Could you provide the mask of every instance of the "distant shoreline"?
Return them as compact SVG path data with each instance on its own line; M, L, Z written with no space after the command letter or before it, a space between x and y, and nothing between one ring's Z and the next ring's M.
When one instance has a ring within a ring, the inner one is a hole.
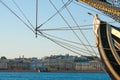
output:
M104 71L40 71L42 72L75 72L78 73L76 72L87 73L104 73ZM36 70L35 70L0 70L0 72L40 72Z

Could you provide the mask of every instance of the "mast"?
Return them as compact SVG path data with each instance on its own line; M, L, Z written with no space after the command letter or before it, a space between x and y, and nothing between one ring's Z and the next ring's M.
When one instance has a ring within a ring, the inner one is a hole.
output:
M36 0L36 25L35 32L37 38L38 25L38 0Z

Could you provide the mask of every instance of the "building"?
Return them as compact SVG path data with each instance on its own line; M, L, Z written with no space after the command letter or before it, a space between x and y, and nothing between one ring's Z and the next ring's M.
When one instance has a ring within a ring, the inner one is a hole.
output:
M49 57L44 58L44 60L46 64L45 66L48 71L73 71L74 69L74 58L75 60L76 56L71 56L68 54L66 55L53 55Z
M75 71L80 72L94 72L103 71L103 67L104 68L102 63L97 60L100 60L96 57L86 56L76 57L78 56L71 56L68 54L64 55L52 55L49 57L45 57L42 59L37 59L36 57L30 58L18 57L20 58L10 59L0 60L0 70L18 71L44 71L59 72L59 71L62 72L70 72L74 71L75 73Z
M102 63L98 61L89 61L87 62L77 62L76 65L76 71L87 72L102 72L104 67Z
M29 70L29 61L28 60L18 59L13 59L9 60L8 64L7 62L8 70L15 70L20 71L25 70Z
M8 64L8 60L6 59L2 59L4 60L0 60L0 70L7 70L8 69L7 62Z
M30 65L29 63L30 67L30 70L39 70L37 71L41 70L39 71L45 71L45 67L43 61L40 60L34 57L30 59Z

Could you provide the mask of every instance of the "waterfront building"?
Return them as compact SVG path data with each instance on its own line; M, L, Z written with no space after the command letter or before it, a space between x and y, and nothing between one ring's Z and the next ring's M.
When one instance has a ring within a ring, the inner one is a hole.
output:
M48 71L73 71L74 69L74 58L75 60L76 56L71 56L68 54L66 55L53 55L49 57L44 58L44 61L46 61L46 65L45 66Z
M77 62L76 65L76 71L87 72L98 72L103 71L104 66L103 65L101 62L95 61L89 61L87 62Z
M71 56L68 54L66 55L53 55L49 57L45 57L41 59L37 59L36 57L30 58L18 57L20 58L10 59L0 60L0 70L4 70L17 71L39 71L37 70L42 71L50 71L54 72L63 71L63 72L68 71L66 72L74 71L87 72L87 71L91 72L102 71L103 65L100 61L99 63L98 60L96 57L86 56L88 57L84 56L80 57L75 56ZM97 59L95 60L92 59Z
M35 58L31 58L30 61L30 65L29 63L30 67L30 70L36 70L45 71L45 67L43 61L34 57Z
M14 59L16 60L13 59L11 60L9 60L8 64L7 62L8 70L29 70L29 61L21 59Z
M8 60L6 59L2 60L0 60L0 70L7 70L8 69L8 65L7 67Z

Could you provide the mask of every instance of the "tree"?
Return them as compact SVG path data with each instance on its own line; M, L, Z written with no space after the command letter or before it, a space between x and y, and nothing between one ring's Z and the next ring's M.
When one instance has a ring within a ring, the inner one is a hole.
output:
M1 60L7 59L5 56L3 56L2 55Z

